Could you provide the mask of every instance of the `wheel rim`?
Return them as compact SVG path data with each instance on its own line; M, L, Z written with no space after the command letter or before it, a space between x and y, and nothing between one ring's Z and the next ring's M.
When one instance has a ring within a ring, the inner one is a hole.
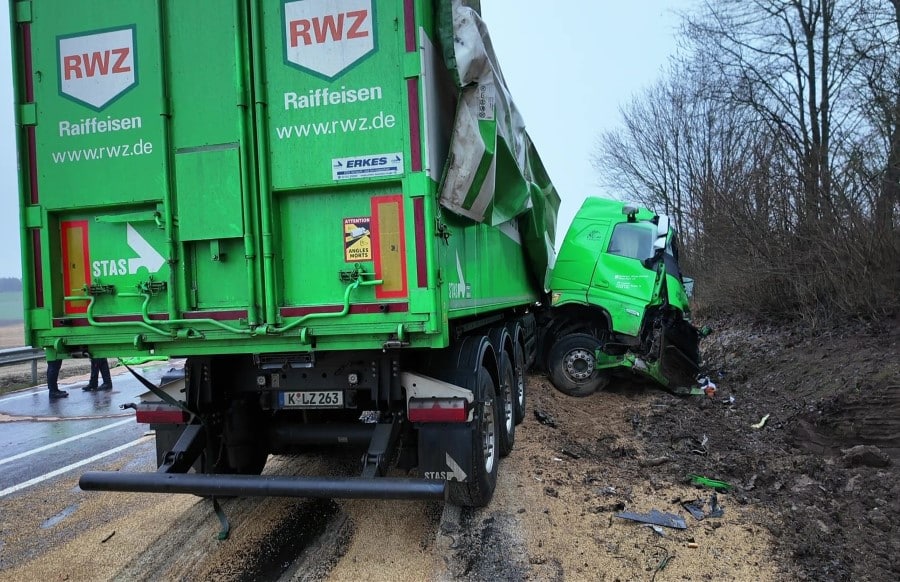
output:
M583 348L577 348L569 352L564 359L563 364L564 371L568 377L574 381L579 382L589 379L595 371L596 361L593 353Z
M525 375L524 356L522 353L521 348L517 348L516 353L516 366L517 368L514 372L516 379L516 388L517 392L516 396L519 407L524 407L525 389Z
M495 449L494 445L495 439L495 420L494 405L492 401L487 401L483 406L482 416L481 421L483 441L483 448L486 472L491 473L495 460Z
M505 378L502 379L501 391L504 403L503 408L505 427L508 434L511 431L514 424L514 416L513 393L512 387L514 382L513 374L507 374Z

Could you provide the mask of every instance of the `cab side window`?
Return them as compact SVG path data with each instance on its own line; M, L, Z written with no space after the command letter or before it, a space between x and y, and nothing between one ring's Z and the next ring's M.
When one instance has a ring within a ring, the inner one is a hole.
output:
M607 251L610 254L641 260L647 259L654 256L653 244L655 236L655 228L653 224L630 223L619 223L614 230Z

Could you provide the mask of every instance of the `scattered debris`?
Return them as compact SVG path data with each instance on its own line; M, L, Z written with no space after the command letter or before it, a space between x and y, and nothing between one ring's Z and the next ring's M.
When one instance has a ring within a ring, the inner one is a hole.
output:
M549 414L539 409L534 409L533 413L537 421L542 424L548 426L552 428L557 428L558 426L554 418Z
M690 548L694 549L699 548L699 544L695 542L688 542L687 545L688 548Z
M114 529L110 534L103 539L102 539L100 543L105 543L112 538L115 534L116 533Z
M666 537L665 536L664 530L660 527L654 524L644 524L645 525L642 527L646 527L651 529L657 534L662 537Z
M643 514L632 512L621 512L614 515L617 517L643 523L653 524L676 529L687 529L686 521L681 517L674 514L662 512L658 510L651 510L650 512Z
M704 510L706 503L701 499L697 499L693 501L681 503L682 507L686 510L698 521L708 518L716 518L724 516L724 509L718 505L718 499L716 493L712 493L708 502L710 508L708 512Z
M712 518L718 518L724 516L724 509L718 505L718 499L716 493L713 493L710 498L709 502L710 508L705 517Z
M751 425L751 428L756 429L760 429L764 427L766 423L770 416L770 414L766 414L758 423Z
M693 502L682 502L682 507L690 513L696 520L700 521L704 519L706 515L703 509L703 501L699 499Z
M707 478L703 476L691 474L687 476L691 481L692 484L704 486L720 491L728 491L734 487L726 482Z
M655 582L656 575L664 569L672 559L674 559L675 555L670 555L666 549L659 546L654 546L661 550L664 554L654 569L653 574L651 578L651 582Z
M698 388L698 392L690 392L693 394L698 394L696 395L705 394L708 398L712 398L716 395L717 388L716 384L707 376L702 376L697 379Z

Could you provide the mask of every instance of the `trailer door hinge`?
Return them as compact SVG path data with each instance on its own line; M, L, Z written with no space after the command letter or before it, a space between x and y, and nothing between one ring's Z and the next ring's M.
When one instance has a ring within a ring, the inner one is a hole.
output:
M436 218L435 221L435 236L442 238L445 244L449 244L448 242L451 235L446 225L441 220Z
M15 9L15 23L28 23L32 22L32 2L29 0L25 1L16 2Z

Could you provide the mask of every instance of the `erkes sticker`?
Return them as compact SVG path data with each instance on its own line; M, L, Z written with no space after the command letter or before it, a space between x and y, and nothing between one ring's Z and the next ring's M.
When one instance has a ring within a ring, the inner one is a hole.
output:
M285 58L290 63L329 79L333 78L375 50L375 38L372 0L301 0L284 3L284 26Z
M122 29L58 38L58 58L60 89L61 94L99 111L128 90L137 84L137 77L135 51L135 28L131 26Z

